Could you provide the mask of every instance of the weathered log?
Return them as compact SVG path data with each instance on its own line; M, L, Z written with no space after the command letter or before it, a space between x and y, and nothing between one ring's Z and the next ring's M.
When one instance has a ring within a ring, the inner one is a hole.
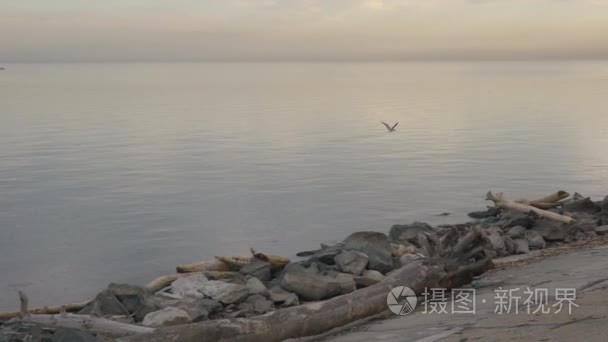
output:
M473 276L480 274L491 266L490 259L484 259L474 263L467 267L457 268L451 271L446 270L443 262L414 261L392 272L383 280L375 285L324 301L306 304L274 311L265 315L248 318L225 319L157 329L154 333L129 337L119 340L134 342L143 341L158 342L162 341L181 342L200 341L200 339L230 341L280 341L284 339L315 335L386 310L386 298L391 289L397 286L408 286L418 294L422 293L426 287L437 287L441 284L448 284L452 286L459 286L470 282Z
M201 274L205 275L208 279L213 280L232 278L237 274L237 272L227 271L203 271L205 272L200 272L180 273L162 276L155 279L147 284L143 287L151 292L156 292L168 286L176 280L180 278L190 276L194 274Z
M560 201L570 196L570 194L565 191L561 190L554 193L553 193L541 198L533 200L526 200L524 199L515 201L515 202L529 205L536 206L536 204L544 204L546 205L555 203Z
M19 291L20 305L20 309L19 316L21 321L33 323L49 327L58 327L83 330L109 337L117 338L134 335L151 333L155 330L152 328L122 323L102 318L94 317L87 315L79 315L66 313L62 310L61 314L32 314L28 309L28 298L23 292Z
M194 263L178 265L176 268L178 273L185 273L207 271L238 271L243 266L250 262L252 258L255 258L267 261L271 264L271 268L274 270L280 269L291 261L287 258L268 254L260 253L251 248L252 256L242 256L216 257L211 260L205 260Z
M486 198L488 200L493 201L496 207L527 213L531 211L535 213L539 216L547 219L565 223L571 223L575 221L574 218L538 208L530 205L521 204L514 201L505 199L502 193L493 194L492 192L488 192Z
M75 312L80 310L90 303L90 300L85 302L79 303L67 304L59 306L47 306L29 309L28 313L33 314L57 314L63 312ZM0 312L0 320L4 320L9 319L20 316L21 311L13 311L11 312Z

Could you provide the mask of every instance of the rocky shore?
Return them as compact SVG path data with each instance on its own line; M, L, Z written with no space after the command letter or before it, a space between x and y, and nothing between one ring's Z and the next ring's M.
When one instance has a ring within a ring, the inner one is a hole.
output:
M23 309L12 313L0 313L0 341L90 341L137 338L148 333L169 331L175 333L179 327L190 323L207 322L205 328L230 322L256 322L257 317L268 317L287 308L310 308L309 303L325 303L332 298L371 294L361 289L378 288L378 293L389 293L385 288L373 287L401 279L394 275L410 266L412 275L418 265L441 265L441 277L437 277L436 282L447 287L469 282L471 278L491 267L491 259L549 248L608 234L608 196L601 202L576 194L570 198L554 202L554 206L545 210L572 219L566 223L546 218L533 211L521 212L498 207L469 214L471 222L434 227L422 222L392 226L387 232L357 231L335 245L321 245L318 250L298 252L299 260L286 260L253 251L251 257L229 257L198 263L200 267L186 270L191 272L162 277L145 286L122 284L111 284L93 299L82 305L62 306L55 308ZM224 326L212 338L237 339L236 335L226 336ZM375 307L355 317L359 318L387 307ZM255 340L256 329L250 328L251 340ZM174 340L189 340L178 333ZM309 331L302 327L302 337ZM27 306L27 297L21 304ZM240 318L253 320L233 321Z

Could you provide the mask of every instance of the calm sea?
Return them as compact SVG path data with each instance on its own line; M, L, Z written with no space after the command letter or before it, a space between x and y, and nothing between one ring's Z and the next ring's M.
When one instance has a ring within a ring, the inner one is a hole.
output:
M438 223L465 221L465 212L484 208L484 193L490 189L504 191L513 197L538 196L559 188L599 198L608 193L608 62L471 62L457 63L319 64L92 64L6 65L0 76L0 309L17 309L17 289L25 289L34 305L74 302L88 298L112 281L142 284L160 275L172 273L176 264L224 255L247 254L250 246L269 253L293 256L297 251L316 248L323 241L340 240L352 232L369 229L387 231L391 225L417 220ZM387 133L379 121L400 122L396 133Z

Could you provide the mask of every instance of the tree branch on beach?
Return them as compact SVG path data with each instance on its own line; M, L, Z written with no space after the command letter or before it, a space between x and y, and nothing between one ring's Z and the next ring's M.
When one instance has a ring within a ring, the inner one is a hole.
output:
M571 223L575 221L575 219L571 217L546 210L540 209L532 204L545 206L546 205L553 204L564 198L569 196L569 194L561 191L557 193L535 201L529 201L521 200L518 202L506 199L504 197L503 193L493 194L491 191L486 194L486 200L493 201L496 207L517 211L525 213L533 212L539 216L547 219L565 223ZM548 202L546 201L553 200L553 202ZM567 195L564 197L564 193ZM523 204L528 203L530 204Z

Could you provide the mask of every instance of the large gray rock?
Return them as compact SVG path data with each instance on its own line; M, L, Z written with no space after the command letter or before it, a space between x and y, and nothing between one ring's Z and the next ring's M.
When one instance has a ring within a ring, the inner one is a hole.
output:
M349 273L357 275L361 274L366 267L368 263L368 256L362 252L354 251L345 251L335 256L334 260L338 268L342 272Z
M271 279L271 267L270 263L253 257L249 263L240 268L240 274L249 275L255 277L263 281L267 281Z
M208 280L203 274L195 274L185 277L179 278L172 283L170 287L172 293L180 297L184 297L186 294L190 294L199 290Z
M608 234L608 225L602 225L604 226L599 226L595 228L594 232L601 235L606 234Z
M320 262L328 265L332 265L336 262L334 260L337 255L343 252L343 248L342 243L338 245L330 246L326 246L320 250L315 252L308 260L312 262Z
M144 326L153 327L158 327L178 325L185 324L192 322L191 318L186 311L177 308L171 307L166 308L152 312L146 315L142 323Z
M285 273L282 278L280 285L285 290L296 293L297 295L306 300L319 300L332 297L341 293L341 285L338 281L327 276L325 276L311 272L302 266L294 263Z
M408 225L393 225L390 230L389 235L392 241L405 242L409 242L417 244L417 237L419 233L434 233L435 229L431 226L426 223L422 222L415 222Z
M340 295L341 294L346 294L354 291L357 289L356 284L354 280L354 275L352 274L337 272L331 272L333 273L329 275L338 282L340 283L341 291Z
M357 232L352 234L344 240L344 250L355 250L363 253L368 256L368 269L375 270L383 273L387 273L393 269L392 249L387 236L385 234L378 232Z
M75 329L61 328L57 328L53 334L52 342L95 342L97 341L96 337L89 333L85 331Z
M375 284L383 280L385 276L381 273L377 271L371 270L367 270L363 272L361 276L354 277L354 280L358 288L359 287L367 287Z
M289 292L285 290L279 286L274 286L269 291L269 296L270 300L282 307L286 307L299 305L299 298L295 293Z
M192 321L196 322L208 319L209 315L213 313L218 312L222 309L222 305L217 301L212 299L204 298L201 299L192 297L186 297L177 303L173 307L186 311L192 320Z
M127 316L131 314L117 298L115 297L113 292L108 289L106 289L101 292L88 304L82 309L77 313L82 314L100 316L110 316L114 315L119 316L125 315Z
M563 204L562 209L567 212L578 213L596 214L601 211L601 207L599 206L588 197L585 198L569 201Z
M569 234L569 226L551 221L542 219L544 220L538 220L531 230L537 232L547 241L563 241Z
M527 240L525 239L515 239L513 240L514 248L514 253L517 254L525 254L529 253L529 244Z
M249 288L245 285L228 283L220 281L212 280L207 282L201 287L200 292L207 296L224 304L240 303L247 298L249 294Z
M484 237L490 246L490 248L496 252L500 256L504 256L509 254L506 249L504 239L501 234L503 232L498 228L493 228L487 229L484 233Z
M274 310L273 302L260 295L256 294L248 297L242 304L249 304L254 312L258 314L263 314Z
M251 294L263 294L267 293L267 288L258 278L252 277L247 280L246 286L248 287L250 295Z
M503 236L504 240L505 248L508 254L514 254L515 248L512 237L507 236Z
M528 242L529 248L534 249L544 249L546 246L546 242L542 236L541 234L536 231L532 230L528 230L525 234L525 237Z
M513 239L519 239L524 237L525 235L526 230L524 227L520 226L514 226L510 228L509 228L507 232L507 236L511 237Z

